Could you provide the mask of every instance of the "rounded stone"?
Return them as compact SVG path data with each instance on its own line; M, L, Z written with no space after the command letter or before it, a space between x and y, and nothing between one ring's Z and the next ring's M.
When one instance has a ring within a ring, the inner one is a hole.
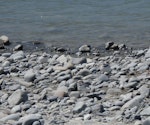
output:
M91 51L91 47L88 45L83 45L79 48L79 52L90 52Z
M10 44L9 39L7 36L3 35L0 37L0 40L2 40L4 45L9 45Z
M25 116L21 118L20 118L18 122L21 123L23 124L21 125L31 125L36 121L38 121L42 118L40 114L30 114Z
M73 113L79 113L85 109L86 107L85 103L83 102L78 102L74 105L76 106L73 108Z
M30 82L32 82L35 78L35 74L33 70L34 69L31 69L27 71L26 72L24 76L25 81Z

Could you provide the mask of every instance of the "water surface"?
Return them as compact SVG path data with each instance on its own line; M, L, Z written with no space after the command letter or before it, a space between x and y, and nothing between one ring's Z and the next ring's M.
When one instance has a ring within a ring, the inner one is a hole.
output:
M145 47L150 46L150 0L0 0L0 35L8 35L13 42L18 41L26 41L39 40L45 42L49 45L53 44L67 46L72 47L77 46L84 44L91 44L94 46L98 46L108 41L114 41L117 43L125 43L130 46L135 47Z

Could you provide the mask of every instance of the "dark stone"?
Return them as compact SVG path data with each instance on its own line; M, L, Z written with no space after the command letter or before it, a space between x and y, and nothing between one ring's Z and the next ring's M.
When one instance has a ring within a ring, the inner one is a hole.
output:
M119 46L117 44L113 44L110 48L110 49L115 50L119 50Z
M90 98L95 98L96 97L99 101L101 98L99 93L92 93L85 95Z
M114 42L107 42L105 45L105 49L108 50L110 49L113 44L114 46Z
M59 52L63 52L68 51L64 48L60 48L62 47L55 49Z

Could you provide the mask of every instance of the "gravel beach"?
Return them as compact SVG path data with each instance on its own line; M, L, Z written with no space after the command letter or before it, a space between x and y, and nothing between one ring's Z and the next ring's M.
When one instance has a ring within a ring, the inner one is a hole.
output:
M134 50L130 51L125 50L121 50L114 44L106 43L106 51L112 47L113 51L110 53L104 56L96 51L92 51L92 48L88 45L81 46L75 54L68 54L64 48L55 49L56 51L52 53L43 50L41 51L25 51L21 45L17 46L11 51L7 52L7 50L1 52L0 57L0 124L3 125L150 125L150 52L150 48L139 50Z

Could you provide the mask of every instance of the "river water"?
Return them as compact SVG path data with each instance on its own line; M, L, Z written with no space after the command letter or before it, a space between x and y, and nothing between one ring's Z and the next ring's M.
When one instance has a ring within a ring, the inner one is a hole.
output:
M6 34L13 42L24 41L31 41L38 40L48 44L49 45L53 44L71 47L77 47L83 44L90 44L94 46L99 46L103 44L108 41L113 41L117 43L125 43L130 46L135 47L146 47L150 46L150 0L0 0L0 35Z

